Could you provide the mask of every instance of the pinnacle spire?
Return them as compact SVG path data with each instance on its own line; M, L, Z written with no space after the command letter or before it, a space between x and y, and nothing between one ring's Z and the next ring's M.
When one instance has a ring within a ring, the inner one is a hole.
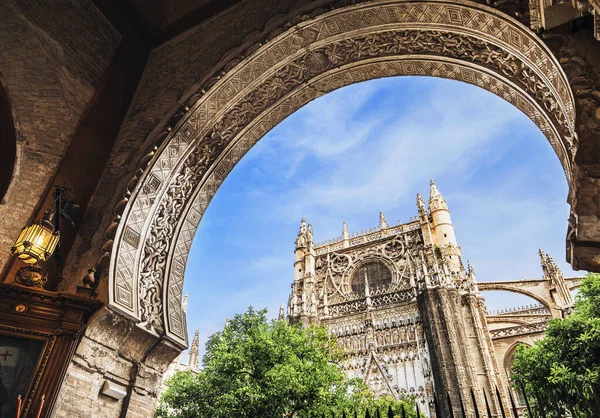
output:
M349 237L349 232L348 227L346 221L343 222L342 238L344 239L348 239Z
M387 229L389 226L385 218L385 216L383 212L380 212L379 219L379 225L380 229Z
M544 275L545 276L549 275L549 272L547 256L542 249L539 249L538 252L540 259L541 264Z
M419 216L423 216L426 215L426 212L424 200L421 194L419 193L417 193L417 200L416 200Z
M195 333L189 352L188 365L194 369L198 368L199 343L199 331L197 330L196 329Z
M540 249L539 252L540 258L545 280L550 280L556 291L556 301L558 307L568 313L572 309L574 301L561 270L551 256Z
M307 226L306 220L303 216L302 218L296 242L296 249L305 247L312 244L312 227L309 223Z
M443 197L439 191L433 179L431 179L430 184L430 188L429 209L431 213L436 210L443 209L447 210L448 208L447 204Z
M541 261L542 268L545 276L550 277L558 276L558 275L562 276L562 272L552 257L552 256L544 252L543 250L539 249L539 253Z
M284 320L285 318L284 304L280 304L278 319L279 320Z

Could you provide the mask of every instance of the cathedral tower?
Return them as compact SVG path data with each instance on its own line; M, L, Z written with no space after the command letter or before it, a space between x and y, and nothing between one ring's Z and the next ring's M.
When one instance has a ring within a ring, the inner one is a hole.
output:
M434 181L431 179L430 186L429 210L434 248L437 253L454 273L462 270L461 250L457 243L453 224L447 203L439 191Z
M314 248L312 224L307 224L303 217L296 241L294 269L294 280L288 308L291 319L299 321L306 325L313 322L318 322L317 307L317 296L315 292L315 258L316 254Z

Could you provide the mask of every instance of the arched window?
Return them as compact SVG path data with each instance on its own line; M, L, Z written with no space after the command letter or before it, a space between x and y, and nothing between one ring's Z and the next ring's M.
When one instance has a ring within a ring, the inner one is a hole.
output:
M512 365L515 359L518 346L527 346L523 343L517 343L508 351L505 357L505 370L510 383L512 376ZM521 389L518 385L515 387L511 385L511 389L513 394L513 398L518 407L524 407L526 404L524 395Z
M390 269L382 262L378 260L373 260L365 263L354 272L351 282L352 291L359 294L365 294L365 273L367 277L370 289L373 290L379 287L388 286L392 280L392 275Z

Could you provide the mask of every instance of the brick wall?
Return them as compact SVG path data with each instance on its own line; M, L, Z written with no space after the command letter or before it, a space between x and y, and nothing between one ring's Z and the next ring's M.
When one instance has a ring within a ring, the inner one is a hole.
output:
M88 107L101 83L103 74L119 41L119 35L98 11L91 2L79 0L4 0L0 4L0 75L4 81L15 119L17 131L17 160L12 181L0 207L0 267L0 271L4 271L10 255L7 250L23 225L28 222L46 189L52 184L53 177L68 146L78 124Z

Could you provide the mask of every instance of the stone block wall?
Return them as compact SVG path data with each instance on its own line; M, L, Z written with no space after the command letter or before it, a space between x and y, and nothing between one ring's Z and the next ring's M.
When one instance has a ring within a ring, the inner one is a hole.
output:
M83 418L85 417L104 418L129 417L133 418L152 417L162 377L168 366L179 353L180 349L174 345L139 328L131 321L112 312L107 308L103 308L94 315L77 349L60 392L53 417ZM102 393L102 387L107 381L120 387L127 395L122 399L117 400Z

